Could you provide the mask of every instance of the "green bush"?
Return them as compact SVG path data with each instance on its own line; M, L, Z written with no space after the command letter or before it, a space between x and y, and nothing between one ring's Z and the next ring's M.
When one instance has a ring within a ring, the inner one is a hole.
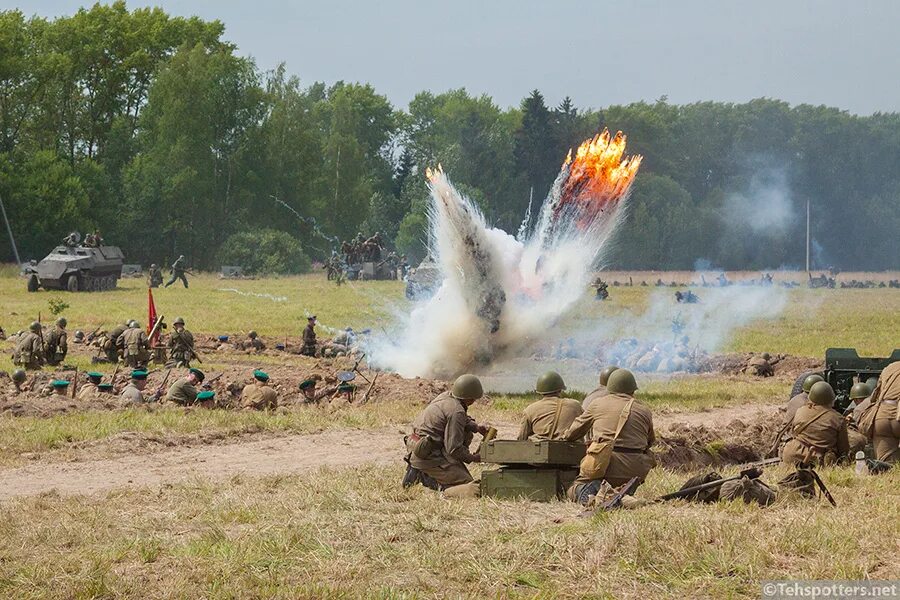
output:
M304 253L300 244L296 239L286 232L270 229L260 229L233 234L224 242L219 251L219 258L221 265L229 265L242 266L247 273L263 275L270 274L297 274L309 272L311 268L310 258Z

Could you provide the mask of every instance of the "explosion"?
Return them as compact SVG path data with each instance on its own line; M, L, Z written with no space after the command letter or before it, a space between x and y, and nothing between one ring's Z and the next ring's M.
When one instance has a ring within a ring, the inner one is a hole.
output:
M429 213L431 251L441 270L444 281L434 296L414 307L400 340L377 342L371 350L374 364L394 370L405 376L453 376L464 371L475 371L503 356L522 351L542 338L542 333L566 314L583 293L594 265L616 227L641 161L641 156L623 158L626 138L620 131L613 139L607 130L580 145L573 157L570 151L544 203L533 231L522 242L502 230L488 227L479 209L453 187L441 166L426 171L432 198Z

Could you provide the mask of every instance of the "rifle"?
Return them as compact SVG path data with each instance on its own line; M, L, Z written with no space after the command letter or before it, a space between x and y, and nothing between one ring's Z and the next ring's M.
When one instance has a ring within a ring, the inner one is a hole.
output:
M43 327L41 321L41 315L40 310L38 314L39 334L41 343L41 347L40 354L42 355L40 358L40 364L43 364L45 355L45 345L43 333Z
M156 391L153 397L155 401L159 401L159 400L172 372L172 368L169 368L165 377L163 381Z
M378 377L379 373L377 370L363 398L362 403L368 402L367 401Z
M110 382L112 386L113 385L115 384L115 380L119 369L120 364L117 362Z
M211 379L203 383L202 387L205 388L210 388L214 382L215 382L222 377L226 373L222 372Z
M78 383L78 369L77 365L75 371L74 376L72 382L72 396L73 400L76 396L76 392Z
M762 469L758 467L751 467L741 471L738 475L717 480L683 489L658 497L655 502L659 502L691 496L697 492L720 486L726 482L738 480L744 477L751 479L758 479L762 474Z
M627 495L632 495L639 484L639 477L633 477L611 498L594 509L594 514L611 510L618 508L621 506L623 498Z
M838 507L835 500L816 471L811 466L801 465L798 467L798 471L808 472L813 478L817 485L817 486L833 507Z
M778 447L783 436L793 422L789 421L782 426L776 434L774 438L771 446L769 450L766 455L768 457L773 457L777 456L778 451Z
M96 329L85 338L87 342L92 342L93 340L97 335L103 326L102 322Z

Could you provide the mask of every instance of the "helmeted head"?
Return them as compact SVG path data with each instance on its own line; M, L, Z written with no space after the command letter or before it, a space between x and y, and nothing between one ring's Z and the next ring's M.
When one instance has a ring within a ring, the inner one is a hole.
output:
M481 381L477 376L470 374L465 374L458 377L454 382L451 389L450 395L455 398L460 400L473 402L483 397L483 387Z
M74 337L75 341L79 341L83 340L85 336L84 332L80 330L76 330L74 334Z
M151 263L150 268L150 269L154 269L158 268L156 263Z
M42 327L40 323L41 322L35 321L30 324L29 329L31 332L38 333L42 331Z
M848 397L852 400L857 400L866 398L872 393L872 389L867 385L869 384L863 382L859 382L852 386Z
M771 357L770 353L766 352L764 352L761 356L763 359L767 361L771 359Z
M820 375L816 373L814 373L807 376L804 380L802 385L803 391L808 393L814 384L819 382L823 382L824 378Z
M128 327L132 329L134 329L139 328L139 324L137 320L131 319L128 323Z
M185 326L185 322L183 318L181 317L177 317L173 322L173 326L179 326L183 327Z
M64 317L60 317L56 322L57 326L61 328L65 328L67 325L67 321Z
M560 374L554 371L548 371L539 377L536 383L536 393L543 395L550 395L559 393L566 388L564 381Z
M829 407L833 406L835 399L835 393L832 387L825 381L814 383L809 392L809 401L816 405Z
M613 365L608 365L601 370L599 374L599 384L602 386L607 386L610 375L620 367Z
M635 378L632 372L626 369L620 368L611 373L608 379L607 389L610 393L632 395L638 388Z
M22 369L18 369L13 372L12 377L12 381L18 385L23 384L26 380L27 376L26 372Z
M256 339L258 336L257 332L255 330L251 330L248 334L248 337L251 339Z

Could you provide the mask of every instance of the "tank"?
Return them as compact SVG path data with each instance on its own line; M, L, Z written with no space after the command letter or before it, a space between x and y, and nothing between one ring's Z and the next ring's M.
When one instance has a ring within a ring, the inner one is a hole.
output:
M27 290L35 293L39 288L75 291L101 291L115 289L124 264L124 256L120 248L113 246L105 246L93 247L60 245L37 264L26 268L28 275Z
M419 266L410 273L407 278L406 297L411 300L421 300L427 298L436 292L442 282L442 278L440 270L437 264L430 259L430 257L426 257Z

